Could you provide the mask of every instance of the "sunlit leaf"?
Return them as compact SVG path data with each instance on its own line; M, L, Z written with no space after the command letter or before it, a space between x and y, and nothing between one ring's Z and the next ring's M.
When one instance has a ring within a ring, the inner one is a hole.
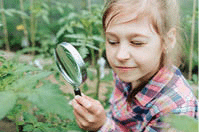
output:
M89 90L89 89L88 85L85 83L83 86L84 93L85 92Z
M46 3L42 3L42 6L47 9L49 9L49 7Z
M12 17L13 15L13 13L12 12L8 10L4 10L5 14Z
M94 80L94 73L91 71L87 71L87 75L88 77L91 81Z
M43 72L39 73L35 75L27 75L23 78L21 78L16 81L10 85L5 88L8 89L12 89L16 90L19 89L23 90L24 88L29 89L36 85L38 82L40 80L50 75L52 73L50 72Z
M6 92L0 92L0 120L4 117L5 117L8 112L13 108L16 103L16 96L13 92L9 91L4 91Z
M14 11L13 13L19 14L19 15L24 17L24 18L28 19L29 17L27 13L20 11Z
M169 123L172 127L177 129L178 130L186 132L197 132L198 128L198 121L195 119L184 115L180 116L182 115L176 115L172 114L172 115L166 118L164 118L165 122Z
M101 36L97 36L95 35L91 38L94 40L98 41L99 42L103 42L104 43L105 42L103 38Z
M23 131L33 131L34 128L33 125L28 124L23 127Z
M67 124L67 128L68 130L73 130L75 132L82 132L83 130L79 128L78 123L77 125L76 121L72 121ZM72 132L73 131L71 131L71 132Z
M65 35L66 38L70 38L79 39L85 38L85 35L83 34L69 34Z
M86 46L92 49L99 50L99 48L95 46L90 44L86 44Z
M35 124L37 122L37 118L31 114L30 114L26 112L24 114L23 112L24 121L27 123Z
M42 16L42 17L44 21L48 24L50 24L48 17L45 15Z
M34 91L33 93L28 96L28 100L32 102L38 106L39 108L51 113L58 114L64 117L69 119L73 119L72 108L68 103L67 99L62 94L58 86L59 85L47 84L39 88Z
M14 73L17 75L21 74L25 72L34 71L38 71L41 69L28 65L19 64L17 67L17 68Z
M65 13L64 12L63 7L62 9L59 5L57 8L57 9L60 13L61 14Z
M82 48L78 48L80 49L78 50L83 59L86 58L89 53L88 49L84 47L80 47Z
M73 12L72 12L68 15L67 19L70 19L68 20L73 19L78 16L77 15L77 14Z

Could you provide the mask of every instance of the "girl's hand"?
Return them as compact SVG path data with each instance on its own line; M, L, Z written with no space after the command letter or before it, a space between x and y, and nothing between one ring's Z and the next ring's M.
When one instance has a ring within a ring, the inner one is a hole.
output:
M73 99L72 104L72 105L74 109L74 114L76 118L76 122L78 123L79 127L85 130L96 131L105 123L106 119L106 114L104 109L100 102L89 97L84 95L80 96L75 96L75 99Z

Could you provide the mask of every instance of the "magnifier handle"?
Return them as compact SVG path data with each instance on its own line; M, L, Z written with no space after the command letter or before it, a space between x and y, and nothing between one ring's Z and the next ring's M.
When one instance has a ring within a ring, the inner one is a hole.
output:
M75 88L74 91L75 95L80 95L81 97L81 92L79 88Z

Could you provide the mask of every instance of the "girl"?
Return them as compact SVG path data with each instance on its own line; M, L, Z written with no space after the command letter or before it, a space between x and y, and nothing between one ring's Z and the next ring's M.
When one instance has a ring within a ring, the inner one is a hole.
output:
M82 96L76 96L72 103L74 110L74 114L79 127L86 130L104 132L125 132L134 131L132 132L148 131L152 132L157 131L161 131L165 126L160 118L161 116L165 116L170 113L181 115L186 115L197 119L197 101L193 94L189 85L179 70L176 66L180 65L182 56L181 49L178 26L179 22L179 18L178 5L176 0L109 0L106 6L106 9L103 16L103 26L106 38L106 54L109 64L114 69L115 88L110 101L110 112L106 115L103 107L100 102L84 95Z

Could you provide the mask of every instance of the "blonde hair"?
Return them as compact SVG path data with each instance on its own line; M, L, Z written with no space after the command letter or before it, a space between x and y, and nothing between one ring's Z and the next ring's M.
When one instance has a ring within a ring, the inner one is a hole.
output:
M147 16L149 17L154 29L159 35L161 39L162 43L165 48L164 52L162 53L161 62L161 66L164 66L172 64L179 66L181 65L183 55L182 52L182 45L180 31L180 26L179 9L177 0L108 0L105 6L105 9L102 20L104 32L106 32L107 27L114 21L121 22L119 23L130 21L134 19L138 19ZM176 30L176 39L177 41L174 47L170 47L168 42L168 35L167 33L173 28L177 29Z

